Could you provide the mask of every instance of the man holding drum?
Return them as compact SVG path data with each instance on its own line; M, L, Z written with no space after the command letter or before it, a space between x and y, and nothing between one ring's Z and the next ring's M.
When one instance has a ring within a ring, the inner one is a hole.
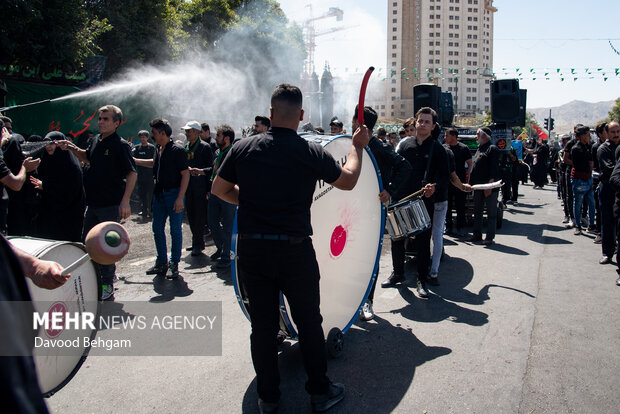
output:
M367 127L361 126L353 136L353 143L346 162L342 167L318 144L304 140L296 132L303 115L301 91L295 86L284 84L277 86L271 98L270 116L272 125L271 131L235 143L213 183L212 192L226 202L238 204L238 259L239 273L247 290L252 327L251 352L257 378L260 412L277 412L280 398L278 363L277 336L279 329L279 291L283 292L289 303L293 319L298 329L304 364L308 377L306 389L311 396L312 409L319 412L326 411L344 398L344 385L332 383L326 375L327 367L325 342L319 305L319 270L311 238L310 206L317 181L322 180L339 189L350 190L354 188L360 175L363 149L369 142ZM280 185L265 186L266 182Z
M397 152L401 155L412 165L412 172L403 192L393 197L397 200L417 191L423 189L424 193L423 201L427 211L430 215L434 210L434 195L436 188L442 191L447 190L450 175L448 157L445 149L430 136L438 118L437 114L432 108L423 107L416 114L415 124L417 135L400 142ZM428 297L426 283L429 275L431 231L427 229L416 235L414 241L417 253L416 259L417 269L417 293L419 297L424 299ZM404 281L405 239L391 241L391 247L393 266L393 271L389 278L382 282L382 288L390 287Z
M369 142L368 147L371 151L377 163L382 179L383 191L378 195L381 202L385 204L389 202L393 194L399 193L403 186L407 181L411 173L412 167L403 157L399 155L389 143L383 143L378 137L372 136ZM371 320L374 316L373 308L372 308L376 283L375 279L367 300L363 307L361 315L361 319L365 321ZM369 131L372 131L378 117L376 111L367 105L364 109L364 122ZM356 105L352 122L352 128L354 131L359 127L357 116L358 108Z

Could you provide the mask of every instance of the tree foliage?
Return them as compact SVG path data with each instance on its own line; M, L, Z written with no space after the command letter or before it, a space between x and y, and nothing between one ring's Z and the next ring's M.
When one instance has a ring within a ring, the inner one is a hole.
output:
M617 98L614 105L609 112L609 116L608 117L607 122L611 122L613 121L620 122L620 98Z
M0 64L15 64L23 66L38 66L44 69L60 67L65 68L78 68L84 59L101 51L96 39L111 28L106 19L89 14L82 0L4 0L2 8L2 23L0 27Z

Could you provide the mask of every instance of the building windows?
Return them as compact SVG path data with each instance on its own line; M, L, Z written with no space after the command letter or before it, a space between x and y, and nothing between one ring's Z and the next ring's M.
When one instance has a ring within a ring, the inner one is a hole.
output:
M396 52L395 54L394 52L392 55L392 58L396 58L397 56Z

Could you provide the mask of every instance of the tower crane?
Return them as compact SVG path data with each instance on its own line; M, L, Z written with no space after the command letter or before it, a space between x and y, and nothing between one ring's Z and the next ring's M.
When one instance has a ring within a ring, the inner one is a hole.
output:
M314 62L314 56L316 45L316 37L319 36L335 32L345 28L332 28L322 32L317 32L314 26L315 21L331 17L335 17L337 21L343 21L343 10L331 6L327 12L320 16L314 17L312 14L312 4L305 5L309 10L309 18L303 21L302 30L303 28L304 41L306 46L307 56L306 60L304 63L304 72L308 77L315 71Z

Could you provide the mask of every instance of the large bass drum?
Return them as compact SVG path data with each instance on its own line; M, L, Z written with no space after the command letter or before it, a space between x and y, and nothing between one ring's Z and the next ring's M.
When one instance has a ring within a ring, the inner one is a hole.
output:
M316 186L311 207L312 239L321 276L320 280L321 312L323 319L323 330L328 336L328 351L330 341L340 342L343 333L347 331L357 318L377 275L385 225L385 206L379 201L378 194L383 190L376 161L367 147L363 153L361 174L353 191L341 191L326 183L319 182ZM350 151L352 141L351 136L326 137L310 135L303 138L320 144L343 166ZM242 282L239 278L236 255L237 235L237 222L235 218L231 250L234 258L232 265L233 282L237 299L246 317L250 318L248 310L249 303ZM289 307L285 297L281 293L280 320L281 332L287 337L296 339L298 334L289 312ZM334 355L337 349L329 353Z
M43 289L36 286L28 278L27 281L35 311L40 314L51 312L64 312L73 314L87 312L95 315L95 320L99 319L99 300L102 288L97 268L90 260L71 273L71 277L64 285L52 290ZM66 349L49 347L42 351L35 347L33 354L40 387L45 397L49 397L66 385L78 371L88 354L89 348L78 349L69 353ZM84 245L77 243L30 238L12 237L8 241L15 247L40 259L54 261L58 263L64 268L76 261L86 253ZM51 339L57 340L72 339L76 337L76 331L62 330L58 331L48 330L41 327L37 335L44 340ZM96 330L86 329L80 336L89 337L91 341L96 336Z

